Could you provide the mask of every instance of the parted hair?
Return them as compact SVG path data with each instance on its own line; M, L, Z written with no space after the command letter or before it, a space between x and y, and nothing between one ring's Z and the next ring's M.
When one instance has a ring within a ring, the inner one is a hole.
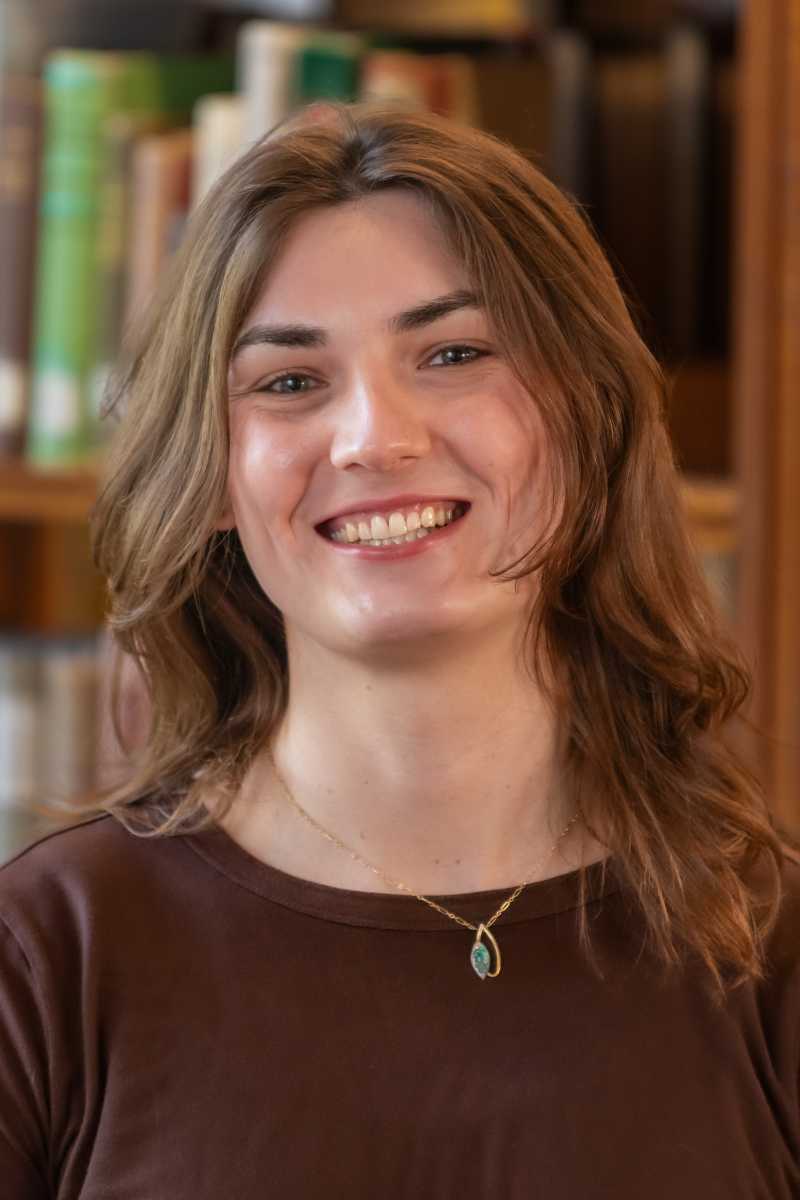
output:
M662 370L642 339L615 276L582 210L523 155L500 139L439 116L364 101L301 112L246 151L199 204L146 316L129 339L108 406L115 431L91 524L94 558L108 585L109 622L116 645L139 666L149 697L149 726L122 781L92 796L92 811L109 812L140 837L198 831L226 812L253 756L268 740L287 706L288 666L282 614L258 585L234 530L214 529L225 502L229 447L228 370L233 345L294 220L313 209L353 202L387 188L407 190L428 205L488 314L498 347L539 409L552 450L555 484L562 498L558 521L496 577L507 581L535 573L538 582L523 638L525 665L558 705L565 771L584 821L611 851L602 869L614 871L634 899L643 947L667 969L692 957L707 967L715 993L765 975L765 945L780 908L782 864L792 836L780 831L755 775L744 764L729 735L750 690L749 672L714 606L689 537L665 415L669 395ZM594 962L588 906L578 908L581 943ZM540 672L543 661L559 664L547 683Z

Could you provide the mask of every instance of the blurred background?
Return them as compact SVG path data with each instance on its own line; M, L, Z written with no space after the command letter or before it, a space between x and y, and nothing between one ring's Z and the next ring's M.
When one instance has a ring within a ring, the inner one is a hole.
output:
M141 311L181 237L187 215L220 172L244 149L297 106L319 98L383 97L458 117L511 141L577 200L610 257L645 338L672 383L668 416L695 545L725 620L754 666L755 692L747 713L760 733L739 735L781 822L800 832L800 26L800 0L368 0L0 0L0 862L48 828L35 806L86 794L120 768L108 716L109 645L103 631L104 589L91 564L86 523L110 430L101 417L102 394L125 330ZM133 731L147 719L133 695L128 720Z

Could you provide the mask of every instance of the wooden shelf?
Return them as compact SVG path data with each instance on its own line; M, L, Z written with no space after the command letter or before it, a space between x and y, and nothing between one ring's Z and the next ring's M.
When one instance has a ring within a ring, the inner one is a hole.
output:
M715 476L727 476L733 472L730 426L731 363L725 359L694 359L677 366L667 366L665 372L671 386L668 423L681 468L688 473Z
M10 523L52 522L73 524L85 522L97 494L97 474L90 470L38 470L17 462L0 460L0 521Z
M738 526L740 506L740 490L734 479L700 475L682 474L681 479L681 494L689 522L690 534L700 552L718 552L736 556L738 549Z

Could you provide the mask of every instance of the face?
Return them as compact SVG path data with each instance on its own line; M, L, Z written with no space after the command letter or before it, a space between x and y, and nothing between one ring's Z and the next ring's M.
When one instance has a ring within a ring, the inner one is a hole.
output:
M402 646L404 656L518 625L530 607L532 580L502 584L488 575L529 548L545 527L550 487L544 432L533 397L519 383L496 343L488 313L469 300L470 282L424 202L398 189L303 216L286 239L237 341L229 373L231 444L228 483L229 506L217 528L235 527L259 585L284 615L290 652L298 637L344 655L377 656ZM326 538L318 526L347 511L354 529L378 510L421 513L430 497L468 502L466 515L444 528L402 544L379 548Z

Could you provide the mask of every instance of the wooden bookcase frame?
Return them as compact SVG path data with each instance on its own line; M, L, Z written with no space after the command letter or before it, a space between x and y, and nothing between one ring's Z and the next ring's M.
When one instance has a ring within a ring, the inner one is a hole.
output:
M733 342L733 427L735 467L742 494L740 525L740 644L754 666L754 696L749 715L766 735L752 742L753 757L766 784L771 808L783 823L800 831L800 0L772 0L744 5L740 30L740 83L734 260L735 296Z

